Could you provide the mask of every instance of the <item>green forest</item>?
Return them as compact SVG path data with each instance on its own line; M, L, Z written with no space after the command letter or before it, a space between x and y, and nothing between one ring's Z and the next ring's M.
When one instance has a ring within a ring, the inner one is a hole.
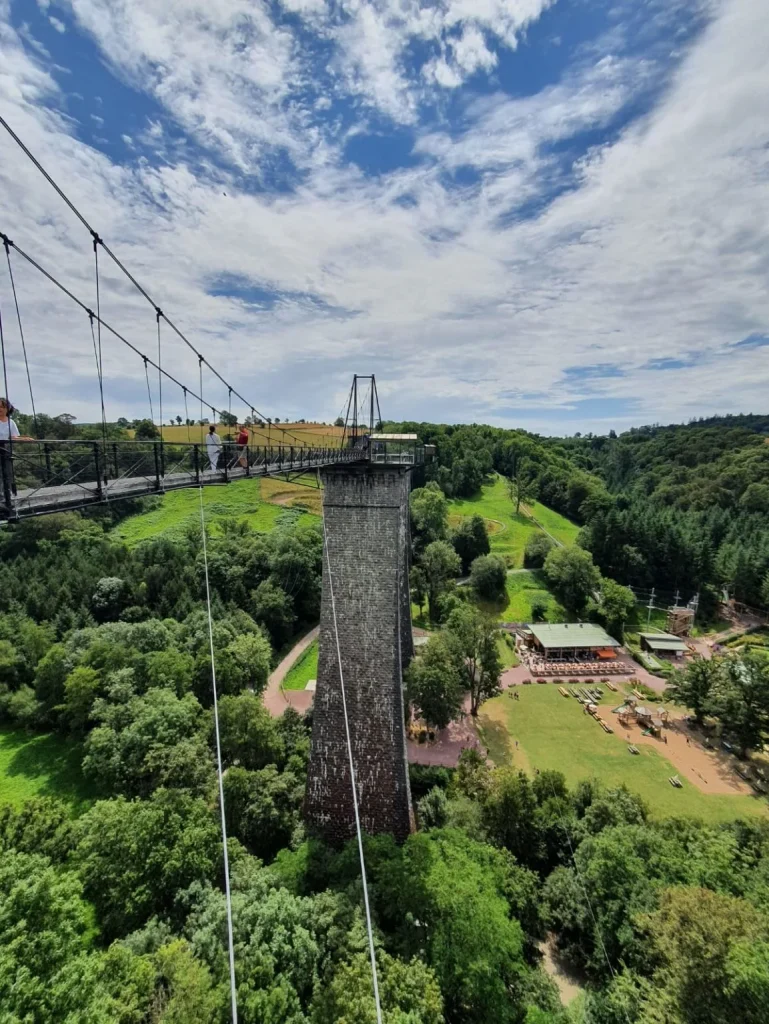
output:
M740 602L759 608L769 607L769 416L743 416L707 419L680 426L635 428L620 435L547 438L521 431L474 425L447 426L412 422L388 425L388 429L412 430L437 449L437 457L427 471L448 497L467 497L476 493L485 477L493 470L512 481L524 500L538 500L583 526L578 542L592 553L600 572L622 584L682 595L685 601L698 593L704 613L712 612L723 591Z
M3 1024L220 1024L230 1020L227 935L202 545L199 527L126 544L108 518L67 513L22 522L0 531L0 734L11 752L0 763L12 782L32 763L51 757L52 785L10 790L0 810L0 1018ZM769 1003L769 824L764 817L712 825L688 818L657 818L635 793L553 773L494 766L467 750L456 769L411 767L418 830L400 847L385 835L364 842L384 1022L400 1024L764 1024ZM553 440L489 427L417 427L439 450L432 483L412 497L415 572L411 592L441 628L409 675L409 697L439 724L469 690L474 709L499 690L500 652L492 622L474 604L504 589L507 567L491 550L484 524L470 517L448 532L445 498L471 495L494 470L510 480L510 501L541 501L583 525L575 557L536 543L526 557L546 564L566 603L588 602L597 587L604 616L622 615L624 583L644 579L714 591L724 586L749 603L760 602L769 563L767 515L759 506L769 478L764 420L636 431L618 438ZM313 714L270 717L260 697L286 645L318 621L323 534L317 518L303 515L262 534L243 521L221 518L208 540L239 1011L243 1024L376 1024L357 846L332 849L307 836L301 819ZM699 714L742 715L750 682L750 718L739 737L760 745L769 726L765 653L758 649L738 666L675 678L679 699ZM565 1007L542 959L548 941L578 980L581 995ZM734 567L748 561L756 578L749 591ZM467 594L451 584L467 572Z

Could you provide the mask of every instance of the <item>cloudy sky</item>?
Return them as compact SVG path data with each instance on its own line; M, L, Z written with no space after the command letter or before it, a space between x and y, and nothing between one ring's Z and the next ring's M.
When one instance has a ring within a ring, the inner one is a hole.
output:
M570 433L769 408L769 25L765 0L72 0L0 0L0 111L156 300L248 400L272 416L330 419L338 415L352 372L377 374L383 413L389 417L520 425L546 433ZM15 268L38 408L96 419L98 398L88 317L18 259ZM90 305L94 303L93 255L88 233L9 138L0 143L0 228ZM103 263L102 316L149 354L156 345L154 313L120 275ZM107 416L148 414L142 361L107 337L103 340ZM1 265L0 296L14 402L29 407L6 265ZM163 360L191 387L197 382L196 358L166 331ZM180 397L165 389L165 416L185 412ZM205 381L209 402L226 406L226 390Z

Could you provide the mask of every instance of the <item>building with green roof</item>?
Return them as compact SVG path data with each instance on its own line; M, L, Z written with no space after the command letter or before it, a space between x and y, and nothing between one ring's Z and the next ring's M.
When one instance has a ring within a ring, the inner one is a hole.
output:
M642 649L655 654L669 655L673 655L677 657L682 657L688 650L687 644L679 637L668 633L640 633L639 636Z
M534 639L536 647L550 660L565 657L575 657L579 654L592 654L599 658L599 652L610 652L613 656L614 650L621 645L600 626L593 623L571 623L551 624L533 623L528 626Z

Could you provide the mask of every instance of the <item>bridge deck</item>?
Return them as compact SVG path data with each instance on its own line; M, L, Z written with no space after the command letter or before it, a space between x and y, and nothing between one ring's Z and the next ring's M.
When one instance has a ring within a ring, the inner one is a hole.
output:
M348 453L337 452L331 457L327 454L318 458L303 458L302 461L281 459L249 466L248 469L237 465L215 470L186 471L169 473L158 478L153 474L117 478L100 484L93 479L56 485L41 485L37 487L20 489L11 499L11 510L4 506L0 494L0 520L22 518L123 499L145 496L204 485L225 484L236 480L312 470L344 461L352 461Z

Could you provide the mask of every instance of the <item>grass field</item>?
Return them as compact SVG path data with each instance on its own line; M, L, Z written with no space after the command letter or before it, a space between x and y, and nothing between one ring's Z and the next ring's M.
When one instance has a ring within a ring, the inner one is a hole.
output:
M479 602L482 608L502 621L509 622L532 622L532 602L536 597L547 601L546 622L562 622L566 617L566 613L548 589L539 571L520 570L508 575L506 584L507 596L506 602Z
M319 511L320 497L313 478L308 478L308 486L271 479L256 479L235 481L225 486L211 486L203 488L205 519L214 531L223 519L244 520L256 531L267 532L284 522L308 517L309 513L300 506ZM190 526L199 524L200 513L198 489L172 491L162 497L158 508L125 519L114 528L113 534L131 546L163 534L173 537L182 533Z
M676 772L673 765L653 749L643 745L638 756L630 756L625 742L618 736L605 734L593 719L584 715L577 701L564 699L553 685L534 685L517 688L519 700L513 701L506 694L483 705L479 722L484 740L495 763L516 765L528 771L550 769L561 771L572 786L581 779L596 777L610 787L624 784L645 799L654 817L694 815L712 823L749 815L766 815L767 801L758 797L735 795L705 794L685 780L681 790L672 788L667 779Z
M84 810L95 796L79 770L83 753L80 744L51 734L31 735L23 730L0 728L0 803L10 803L17 806L34 796L54 796L71 803L74 811Z
M461 518L479 514L487 520L492 552L506 559L510 568L522 568L524 549L528 538L539 530L537 525L527 516L522 513L516 514L504 479L497 475L491 483L483 486L479 495L470 499L456 499L449 502L450 521L455 525ZM532 511L549 532L564 544L573 543L579 530L577 526L559 514L537 503L533 503Z
M289 690L303 690L311 679L317 679L318 659L318 641L314 640L305 650L292 667L283 681L283 688Z
M339 444L343 432L342 428L320 424L287 424L273 424L268 434L267 427L253 427L250 431L252 444L264 445L269 442L275 445L304 443L322 447L331 447ZM208 425L201 429L199 425L190 427L163 425L162 430L163 439L170 443L203 443L204 435L208 430ZM218 423L217 432L221 437L232 432L233 428ZM133 436L133 430L127 433Z
M537 521L550 534L563 545L570 546L575 542L581 527L554 511L538 502L532 502L526 506Z

